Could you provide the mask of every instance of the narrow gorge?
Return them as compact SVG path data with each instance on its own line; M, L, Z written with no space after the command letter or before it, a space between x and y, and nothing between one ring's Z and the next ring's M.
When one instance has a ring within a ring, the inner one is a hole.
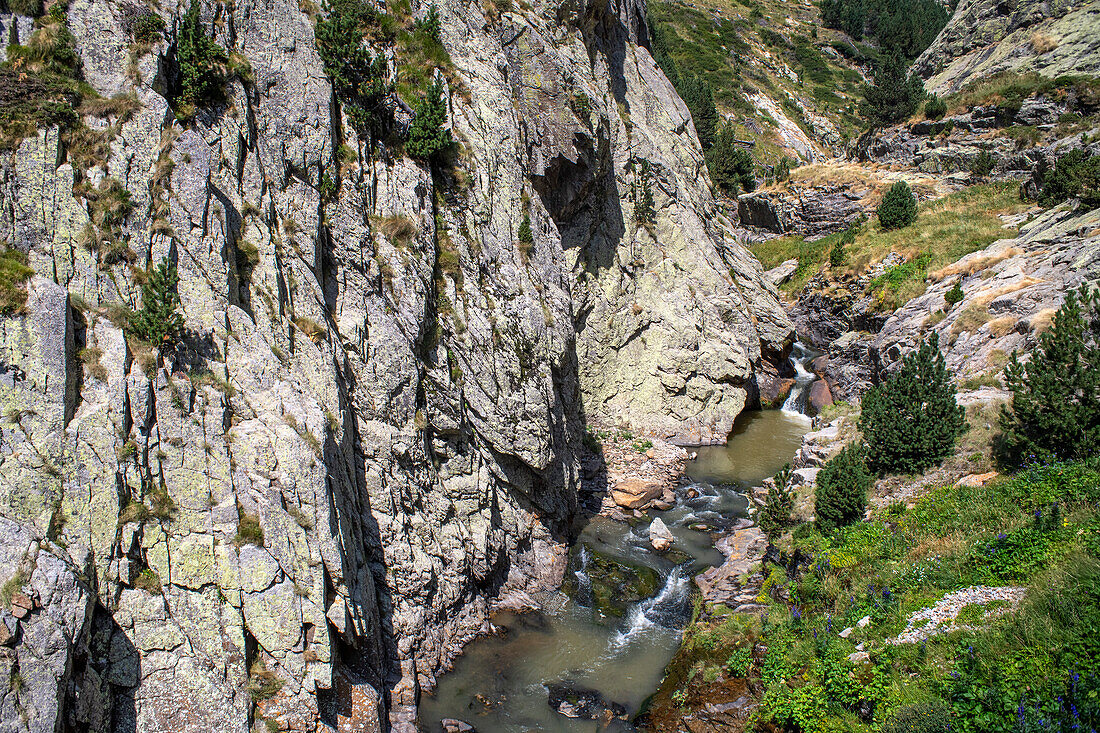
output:
M575 730L818 731L826 724L780 714L775 691L803 678L763 673L776 618L811 613L806 573L844 571L817 507L820 473L865 435L860 398L890 382L930 341L942 356L969 427L932 468L877 473L852 523L918 503L932 486L996 476L994 425L1014 394L1014 355L1037 352L1073 290L1100 281L1100 4L977 0L825 0L793 6L774 0L445 0L175 0L0 0L0 395L0 680L0 733L262 733ZM828 703L852 730L882 730L907 700ZM747 643L696 641L726 618L742 619ZM902 187L905 224L892 226L889 199ZM1091 391L1084 389L1081 431L1093 436ZM1097 319L1080 339L1095 345Z

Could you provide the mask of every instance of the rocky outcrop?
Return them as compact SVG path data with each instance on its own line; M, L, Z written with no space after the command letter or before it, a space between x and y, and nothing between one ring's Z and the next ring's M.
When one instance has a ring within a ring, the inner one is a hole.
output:
M1003 71L1036 72L1051 78L1066 74L1100 74L1100 9L1092 2L1077 3L1067 0L1048 2L1037 0L964 0L959 3L946 27L914 63L913 70L924 78L928 90L942 95L957 91L971 81Z
M1100 208L1089 211L1075 210L1071 203L1038 213L1034 219L1021 224L1019 237L998 241L955 262L934 275L937 280L922 296L912 299L890 317L875 338L874 350L881 369L888 371L896 367L903 356L932 331L937 332L946 363L960 381L984 375L992 379L1002 371L1013 352L1026 353L1034 348L1038 334L1050 327L1051 320L1069 290L1100 279ZM961 285L964 300L950 307L943 297L957 282Z
M182 6L162 6L169 37L149 50L129 44L122 4L72 0L67 15L88 84L102 95L133 95L83 120L102 145L46 127L19 142L0 167L0 237L27 255L33 271L25 312L0 318L0 513L30 537L49 537L49 555L83 573L70 592L40 593L33 611L67 628L66 644L48 664L56 690L31 706L57 716L80 708L78 722L95 730L244 731L266 720L280 730L313 731L319 724L357 730L412 730L418 694L484 624L493 602L514 592L551 587L561 580L579 478L579 450L586 414L689 440L723 439L754 388L756 370L788 348L793 330L760 268L716 213L690 116L644 48L644 5L630 3L503 10L475 5L441 7L443 43L451 54L447 121L461 143L454 167L435 171L357 136L324 72L313 38L311 4L281 0L202 6L201 23L233 56L225 102L181 125L167 102ZM128 310L141 306L141 280L164 257L176 265L186 334L178 349L155 349L126 328ZM653 191L653 221L636 224L635 196L646 185ZM516 242L524 210L530 215L533 243ZM95 665L80 667L80 648L94 649Z
M988 179L1018 179L1028 176L1042 160L1048 163L1066 152L1084 145L1081 134L1059 138L1056 122L1066 115L1088 116L1100 109L1100 99L1083 96L1072 86L1057 90L1059 99L1045 95L1031 96L1017 106L984 105L938 121L924 120L866 135L860 139L855 151L861 160L882 164L907 166L928 175L939 175L957 186L969 185ZM1022 128L1029 128L1035 139L1013 135Z
M866 191L853 191L849 184L804 187L793 185L781 190L767 189L738 196L738 212L741 225L748 228L759 229L778 234L800 235L809 238L819 238L828 234L845 230L867 211Z

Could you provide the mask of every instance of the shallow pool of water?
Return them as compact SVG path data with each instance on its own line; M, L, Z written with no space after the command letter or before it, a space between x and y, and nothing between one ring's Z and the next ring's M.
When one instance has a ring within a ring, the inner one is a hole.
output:
M687 474L690 479L716 484L730 484L745 489L759 485L764 479L772 476L790 461L810 427L810 419L804 415L786 410L769 410L743 414L737 421L726 445L697 448L697 458L687 465Z
M800 414L776 411L746 413L738 420L726 446L704 447L687 467L688 483L679 490L676 505L667 512L657 512L676 537L675 547L681 554L672 558L654 553L647 542L648 519L634 525L594 516L578 538L578 546L616 560L651 567L661 576L656 595L631 605L623 617L604 617L598 609L560 594L544 614L501 614L493 620L505 633L470 643L452 671L440 677L435 692L421 699L420 722L426 730L437 733L443 718L463 719L483 733L630 731L630 724L616 720L608 728L595 721L565 718L548 705L548 685L559 683L598 690L606 699L622 705L632 717L659 683L665 667L680 644L681 630L689 615L690 578L704 568L724 561L713 545L714 534L746 514L745 490L771 476L792 458L810 421ZM583 575L583 563L573 565Z

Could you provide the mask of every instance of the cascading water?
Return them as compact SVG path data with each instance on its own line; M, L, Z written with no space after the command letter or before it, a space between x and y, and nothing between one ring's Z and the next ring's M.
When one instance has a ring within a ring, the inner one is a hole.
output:
M590 577L587 572L588 568L588 552L585 546L581 544L578 554L578 560L579 566L574 573L577 581L577 602L583 605L590 605L592 602L592 590Z
M668 575L662 588L657 595L636 604L630 609L623 627L610 640L609 647L612 652L620 650L648 629L658 626L668 629L676 629L684 623L689 583L689 579L683 572L680 566L676 566Z
M804 345L796 341L792 348L790 359L795 371L795 383L792 387L789 395L782 407L783 412L805 414L808 400L810 386L816 377L808 368L816 355L808 350Z

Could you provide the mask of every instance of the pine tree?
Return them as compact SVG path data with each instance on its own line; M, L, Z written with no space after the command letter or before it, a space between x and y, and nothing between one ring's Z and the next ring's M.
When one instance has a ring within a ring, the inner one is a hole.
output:
M197 106L218 101L222 97L225 78L225 66L228 61L227 53L207 35L201 23L199 0L192 0L178 31L176 52L177 70L177 88L173 101L177 116L183 119L193 116Z
M388 79L388 66L384 54L372 55L363 43L363 31L376 15L373 8L356 0L326 0L324 17L318 20L315 32L316 45L326 72L331 79L336 96L343 104L350 123L360 135L381 136L390 118L386 101L392 89Z
M692 117L700 143L704 151L708 150L714 143L717 128L718 116L710 86L703 78L685 71L681 76L682 82L678 89Z
M909 473L921 471L940 462L951 453L957 438L965 429L964 410L956 404L954 382L938 346L938 335L934 331L929 340L904 358L900 369L882 384L868 391L863 397L859 425L868 447L868 461L872 470Z
M731 125L725 125L716 133L713 145L706 153L706 161L713 181L718 188L735 197L741 191L751 191L756 188L755 167L751 154L737 145L734 131Z
M1015 353L1005 372L1006 384L1013 394L1012 410L1002 409L1000 424L1003 431L998 451L1006 462L1018 465L1034 458L1038 460L1083 458L1100 452L1100 291L1090 291L1083 285L1077 292L1070 291L1054 319L1052 328L1040 336L1038 345L1029 362L1021 363Z
M180 300L177 293L178 277L176 269L165 256L156 267L150 269L146 282L142 285L142 308L131 316L130 327L133 334L157 347L171 347L177 343L183 332L183 318L179 312Z
M886 193L876 210L879 221L883 229L890 230L904 228L915 221L917 214L917 204L916 199L907 183L903 181L897 181Z
M525 213L518 228L517 237L521 244L529 246L533 244L533 234L529 215Z
M837 268L842 267L846 259L846 255L843 238L837 240L830 252L829 260L831 268Z
M425 97L416 108L416 114L410 127L406 150L412 157L427 161L437 160L453 143L450 130L445 126L447 115L446 107L442 94L442 85L437 79L429 88Z
M768 488L764 506L761 511L759 523L761 528L772 543L790 524L793 501L787 486L790 476L790 464L786 464L773 478Z
M903 121L915 112L925 96L922 79L915 74L907 76L904 64L900 58L893 57L886 60L876 71L874 85L864 86L863 95L864 99L860 106L861 115L873 127L883 127Z
M862 519L866 508L866 494L872 483L872 477L866 465L866 451L864 445L852 443L846 446L828 461L817 477L815 493L815 512L817 524L825 532L830 532L836 528Z

